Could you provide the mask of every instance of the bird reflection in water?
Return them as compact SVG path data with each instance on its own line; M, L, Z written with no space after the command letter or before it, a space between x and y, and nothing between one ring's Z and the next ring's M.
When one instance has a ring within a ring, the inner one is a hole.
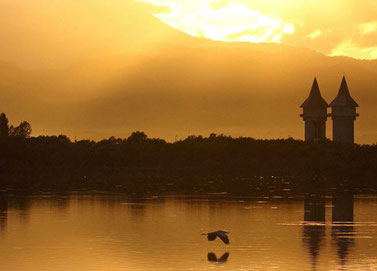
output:
M207 258L209 262L212 262L223 263L227 262L228 259L230 254L227 252L223 254L220 258L217 258L216 254L212 252L210 252L209 254L208 252Z

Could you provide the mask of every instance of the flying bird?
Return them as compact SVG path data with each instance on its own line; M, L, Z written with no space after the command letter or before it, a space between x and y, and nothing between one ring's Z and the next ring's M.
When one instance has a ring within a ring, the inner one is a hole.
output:
M218 237L226 244L230 244L229 239L227 235L228 232L220 230L218 231L212 232L204 234L201 235L207 235L208 242L209 241L213 241Z

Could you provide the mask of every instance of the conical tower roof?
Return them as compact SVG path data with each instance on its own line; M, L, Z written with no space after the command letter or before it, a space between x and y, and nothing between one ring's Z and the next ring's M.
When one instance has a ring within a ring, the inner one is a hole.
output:
M331 102L330 106L333 107L359 107L359 106L351 96L349 91L347 83L345 77L343 77L342 82L340 87L339 92L336 98Z
M316 108L328 107L328 105L326 101L322 98L318 84L317 80L315 77L311 91L308 98L307 98L301 106L303 108L309 107Z

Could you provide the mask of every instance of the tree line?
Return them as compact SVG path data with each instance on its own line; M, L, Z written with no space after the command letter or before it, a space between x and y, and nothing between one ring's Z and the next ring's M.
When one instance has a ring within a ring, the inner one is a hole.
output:
M32 131L31 126L27 121L22 121L19 125L15 127L12 125L9 126L9 122L7 117L5 113L1 113L0 116L0 137L17 137L26 138L30 137Z
M111 138L99 141L87 140L73 141L63 135L30 137L31 127L25 130L22 136L15 136L8 131L8 136L0 136L0 189L48 189L61 190L84 189L119 190L138 193L149 191L202 192L229 192L241 194L268 193L275 191L302 191L318 187L330 190L341 182L348 182L359 189L377 189L377 145L359 145L341 144L328 141L312 143L292 139L260 140L245 137L233 138L229 136L212 134L208 136L190 136L185 139L172 143L156 138L149 138L144 132L138 131L125 138Z

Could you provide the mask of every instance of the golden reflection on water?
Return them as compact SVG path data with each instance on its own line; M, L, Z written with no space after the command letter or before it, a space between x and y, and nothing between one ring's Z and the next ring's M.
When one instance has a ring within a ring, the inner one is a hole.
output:
M89 270L297 270L375 270L377 266L375 247L377 243L377 215L375 211L377 198L359 198L355 200L354 211L354 223L331 223L331 202L326 203L326 222L312 223L305 222L304 203L302 199L263 201L257 200L242 200L219 197L207 199L203 198L175 197L140 199L130 199L117 195L106 196L102 195L82 196L64 196L0 197L0 251L1 259L0 270L24 271ZM220 241L209 242L200 233L220 229L228 230L231 243L228 247Z

